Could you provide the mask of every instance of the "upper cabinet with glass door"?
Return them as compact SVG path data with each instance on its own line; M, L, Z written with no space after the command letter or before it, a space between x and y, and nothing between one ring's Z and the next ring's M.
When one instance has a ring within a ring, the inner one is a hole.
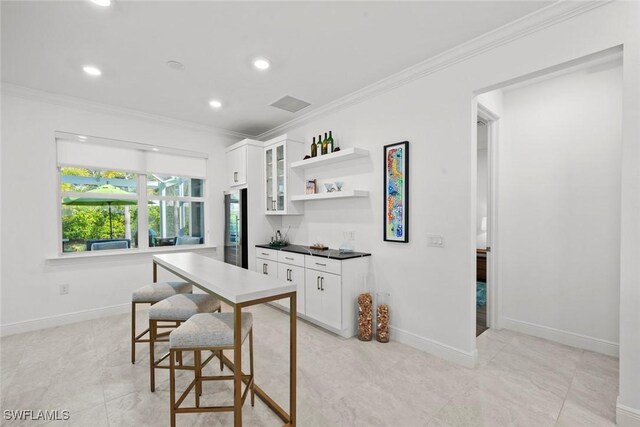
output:
M303 213L303 206L295 203L291 201L291 192L299 191L304 188L303 177L297 172L289 169L291 162L302 159L303 153L303 143L288 138L286 134L265 142L264 170L265 184L265 213L272 215L295 215Z

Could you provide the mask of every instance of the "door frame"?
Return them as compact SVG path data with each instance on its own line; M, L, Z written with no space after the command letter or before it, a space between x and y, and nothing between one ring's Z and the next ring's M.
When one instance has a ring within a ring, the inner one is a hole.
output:
M477 118L481 119L486 122L488 134L487 161L487 245L490 249L487 253L486 263L487 275L487 327L495 329L502 329L502 307L500 258L501 254L499 237L498 204L499 193L498 188L499 167L498 157L500 117L478 101L477 106ZM477 132L476 134L476 162L477 160Z

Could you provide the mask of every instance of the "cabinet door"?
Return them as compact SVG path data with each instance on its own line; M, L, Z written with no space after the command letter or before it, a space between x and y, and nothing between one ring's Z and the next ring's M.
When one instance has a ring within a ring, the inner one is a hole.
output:
M306 315L319 321L323 321L322 296L322 292L320 289L320 278L323 273L314 270L306 269L305 272L305 311Z
M274 174L275 152L273 147L265 149L265 165L264 163L265 171L265 208L267 212L271 212L276 210L275 201L275 195L274 190L275 186L274 179Z
M284 143L275 146L275 155L276 163L275 167L276 177L276 211L281 212L285 212L286 192L286 158L285 147Z
M324 323L337 329L341 329L342 324L342 320L341 316L342 312L342 301L341 276L328 273L319 273L320 277L320 291L322 295L322 313L323 317L320 320Z
M256 264L257 272L276 278L278 277L278 262L258 258Z
M243 146L235 149L227 153L227 169L228 183L230 187L245 185L247 181L247 172L246 168L247 160L247 147Z
M280 263L278 265L278 278L285 281L289 284L295 284L297 288L296 290L297 294L296 302L297 306L297 312L300 313L305 314L305 269L301 267ZM277 303L282 306L288 309L290 305L289 298L286 299L278 300Z

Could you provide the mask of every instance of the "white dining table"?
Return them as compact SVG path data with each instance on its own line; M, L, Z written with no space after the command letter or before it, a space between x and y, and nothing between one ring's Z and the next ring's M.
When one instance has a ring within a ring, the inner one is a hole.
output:
M282 419L286 426L296 426L296 324L297 320L296 295L296 285L282 281L192 252L183 252L153 255L153 281L157 282L158 266L187 281L203 291L214 296L232 307L234 312L234 343L233 362L224 355L223 362L234 372L234 427L242 426L242 386L243 380L241 352L241 313L243 308L285 298L290 299L289 352L290 357L289 376L289 414L264 391L254 383L255 394Z

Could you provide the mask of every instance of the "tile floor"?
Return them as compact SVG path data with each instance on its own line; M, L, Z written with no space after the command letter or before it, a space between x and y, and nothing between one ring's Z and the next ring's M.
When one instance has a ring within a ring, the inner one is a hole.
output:
M490 330L478 337L479 365L476 369L466 369L399 343L384 344L340 338L301 321L298 330L298 410L300 426L492 426L614 426L618 371L618 359L511 332ZM157 392L151 393L148 388L148 349L140 346L136 366L129 363L129 316L122 315L2 338L1 383L2 409L65 409L70 411L71 420L48 423L69 426L168 426L168 371L158 371ZM288 391L287 316L268 306L254 308L256 371L256 382L286 408ZM257 398L256 407L245 404L243 416L247 426L278 426L283 423ZM178 426L228 426L233 424L231 414L179 414ZM205 385L204 404L231 404L231 384L218 382ZM182 385L191 373L184 372L179 379ZM2 425L11 426L22 424L2 420ZM143 325L145 312L141 310L138 321ZM216 372L215 362L206 369Z

